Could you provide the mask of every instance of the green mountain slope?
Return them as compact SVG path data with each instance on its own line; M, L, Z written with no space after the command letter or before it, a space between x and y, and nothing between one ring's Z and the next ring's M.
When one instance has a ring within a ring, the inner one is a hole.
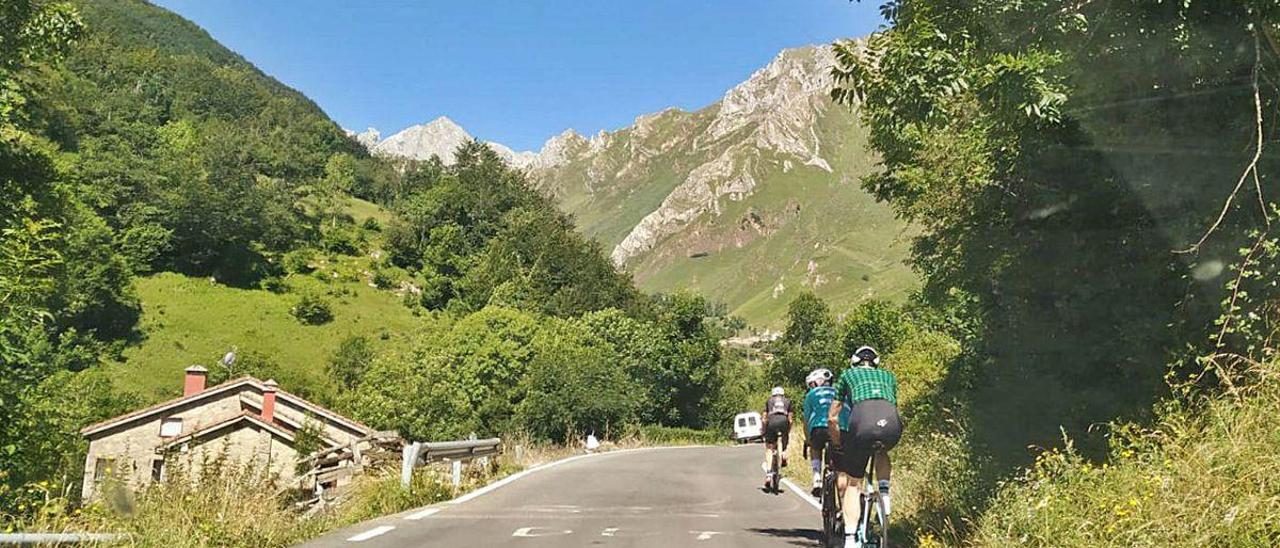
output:
M576 217L580 229L613 250L614 262L632 272L641 288L648 291L694 290L727 304L732 312L758 324L776 324L790 299L806 287L841 307L869 297L901 299L916 281L903 263L911 230L858 186L858 178L873 169L874 160L866 151L866 134L852 111L832 105L826 96L829 53L816 47L787 50L715 104L693 113L672 109L638 118L633 126L587 139L570 132L552 138L529 169L536 183Z

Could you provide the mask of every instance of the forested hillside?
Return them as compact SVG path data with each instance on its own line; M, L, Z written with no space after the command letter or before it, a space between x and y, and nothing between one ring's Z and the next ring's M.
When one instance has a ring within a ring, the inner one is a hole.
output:
M140 0L59 2L20 0L0 4L0 215L0 512L4 521L71 509L85 457L79 427L180 393L180 370L194 363L209 366L212 383L245 374L278 379L284 387L378 427L418 438L523 432L539 442L556 442L588 430L615 436L643 424L714 427L751 389L722 381L728 368L716 340L731 331L722 310L693 295L646 297L612 266L598 245L579 236L571 221L487 146L473 140L457 148L451 162L374 159L307 98L265 75L182 18Z

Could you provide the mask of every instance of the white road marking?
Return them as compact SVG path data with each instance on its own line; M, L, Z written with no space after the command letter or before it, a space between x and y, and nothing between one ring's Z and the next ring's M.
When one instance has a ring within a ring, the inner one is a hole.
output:
M361 542L381 535L395 529L395 526L384 525L369 530L346 539L351 542Z
M804 491L790 480L784 478L781 482L785 485L792 491L816 509L821 510L822 507L821 502L816 499Z
M697 533L696 540L702 541L706 540L710 540L713 536L725 534L726 533L714 531L690 531L691 534Z
M512 537L522 537L529 538L555 536L572 534L572 530L559 530L537 527L522 527L513 532Z
M527 511L545 513L564 513L577 514L582 512L579 506L573 505L546 505L548 506L534 507L529 507Z
M627 453L659 450L682 449L693 449L709 447L705 445L687 445L685 446L649 447L628 449L578 455L543 464L518 472L491 484L449 501L449 504L461 504L504 486L532 473L582 459Z
M419 520L430 516L439 512L441 510L438 508L428 508L413 514L405 517L404 519L409 520Z
M602 455L610 453L595 453L575 456L544 464L525 470L521 471L467 494L450 501L449 504L461 504L504 486L534 472L596 455Z
M612 528L607 528L602 531L601 536L610 537L614 537L619 528L611 527Z

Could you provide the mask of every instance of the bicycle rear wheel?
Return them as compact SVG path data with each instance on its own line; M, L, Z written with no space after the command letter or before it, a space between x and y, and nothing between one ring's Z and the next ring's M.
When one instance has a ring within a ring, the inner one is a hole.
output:
M864 499L864 503L867 507L866 511L866 524L865 535L867 540L865 544L868 548L885 548L889 546L888 535L888 517L883 510L883 495L876 490L872 490Z
M845 525L840 513L837 480L837 474L832 470L828 469L824 471L821 497L824 532L824 545L829 548L838 548L842 546L845 534Z
M773 493L780 493L780 475L779 462L780 458L779 453L776 449L772 456L771 467L771 483L770 488Z

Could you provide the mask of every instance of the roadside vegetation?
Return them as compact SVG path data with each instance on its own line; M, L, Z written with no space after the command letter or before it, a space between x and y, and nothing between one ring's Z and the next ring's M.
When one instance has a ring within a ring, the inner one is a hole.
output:
M834 99L857 107L871 130L870 145L882 158L882 170L861 180L864 187L920 228L911 256L924 285L903 307L918 336L946 336L946 361L935 386L904 406L908 431L897 460L901 529L923 545L1121 545L1270 544L1278 532L1269 522L1277 495L1261 440L1274 437L1274 428L1256 418L1274 413L1276 301L1274 174L1275 113L1280 95L1274 84L1280 14L1270 2L972 2L960 9L927 0L885 3L886 28L864 40L837 43Z
M0 311L0 526L131 531L141 545L284 545L327 528L453 496L430 470L407 495L390 476L372 475L351 492L357 503L311 517L288 510L286 499L243 471L161 485L95 506L79 506L84 425L177 395L180 369L205 363L214 382L244 375L275 378L289 389L379 428L421 440L498 435L516 443L496 468L471 475L472 486L577 447L588 433L610 443L722 443L734 413L759 408L775 383L799 401L806 372L820 366L840 372L854 347L871 343L901 380L906 436L895 453L895 537L921 545L1265 545L1280 535L1276 451L1278 301L1275 185L1280 13L1269 3L978 1L959 9L926 1L889 2L883 11L892 25L864 41L838 43L835 100L856 106L882 165L861 184L913 226L912 262L923 286L903 301L868 300L836 310L810 292L790 301L781 338L745 350L719 344L744 326L720 305L694 294L644 295L560 212L481 142L461 146L452 164L374 159L306 98L269 78L189 23L145 2L13 0L0 4ZM788 474L809 484L797 435ZM217 363L233 347L234 363Z

